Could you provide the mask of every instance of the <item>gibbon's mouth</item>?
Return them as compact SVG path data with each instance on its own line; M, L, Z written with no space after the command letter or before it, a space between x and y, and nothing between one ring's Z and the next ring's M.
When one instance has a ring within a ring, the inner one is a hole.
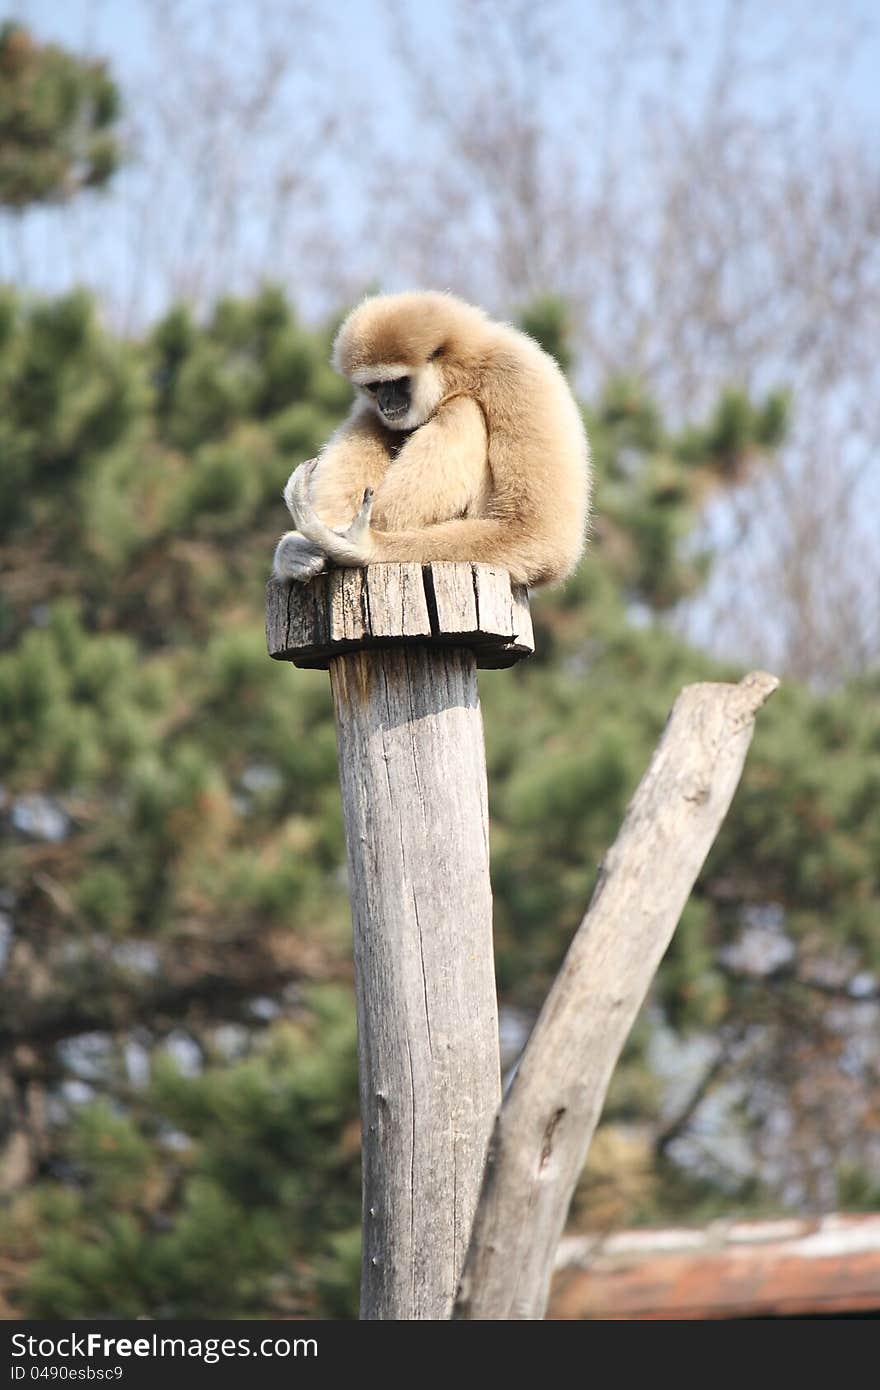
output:
M390 427L401 427L409 412L411 404L410 387L410 379L407 375L367 385L367 390L373 394L382 417Z

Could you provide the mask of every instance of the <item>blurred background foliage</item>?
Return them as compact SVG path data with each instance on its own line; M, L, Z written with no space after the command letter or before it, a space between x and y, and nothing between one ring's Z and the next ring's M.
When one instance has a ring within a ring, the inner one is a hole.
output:
M34 204L64 200L80 189L104 187L118 166L121 151L113 128L119 114L120 95L103 62L82 60L55 44L39 44L25 27L8 20L0 28L0 206L21 210Z
M8 282L0 299L0 1160L0 1291L4 1316L355 1316L359 1237L359 1134L346 872L327 676L272 663L264 653L262 596L273 545L285 522L279 491L294 465L317 451L348 406L348 389L327 366L335 315L305 317L278 283L199 305L183 298L135 333L107 323L94 296L78 288L49 298ZM880 1206L880 987L880 678L874 654L788 678L762 715L742 784L618 1070L571 1218L582 1229L777 1210ZM569 585L533 598L538 655L520 668L480 677L489 764L497 957L506 1065L511 1066L585 907L598 869L682 684L740 676L742 658L690 640L680 615L711 593L717 570L710 517L741 519L775 471L796 427L798 397L770 357L764 382L723 382L676 405L642 372L609 371L582 395L598 482L590 553ZM117 97L106 71L8 26L0 33L0 201L16 221L23 207L102 183L114 167ZM580 381L577 304L547 289L518 297L520 322ZM728 577L726 603L751 603Z

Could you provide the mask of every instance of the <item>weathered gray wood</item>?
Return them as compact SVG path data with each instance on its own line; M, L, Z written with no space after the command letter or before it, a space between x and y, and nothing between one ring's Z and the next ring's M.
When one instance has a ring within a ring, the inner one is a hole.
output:
M334 699L352 903L359 1043L364 1177L363 1318L449 1318L482 1180L486 1146L500 1096L500 1070L492 946L485 761L476 680L476 666L508 666L534 650L527 591L495 567L467 564L382 564L363 570L334 570L305 585L270 582L267 597L267 641L270 655L306 667L329 668Z
M485 763L474 654L466 649L432 648L423 643L342 654L331 661L354 929L363 1148L364 1226L361 1317L367 1319L448 1319L460 1275L482 1178L485 1151L500 1096L500 1069L492 946Z
M616 1061L736 789L753 732L755 714L779 683L770 675L754 672L737 686L702 684L686 688L676 702L660 744L628 810L621 832L604 861L592 900L543 1008L494 1127L482 1190L454 1316L461 1319L536 1319L544 1314L554 1253Z
M529 603L528 589L524 586L513 585L511 591L513 606L513 614L512 623L517 636L513 648L527 652L534 652L534 636Z
M366 569L334 569L303 585L271 580L267 592L267 644L270 655L302 667L327 669L334 656L356 650L374 650L379 646L429 641L434 645L473 649L479 667L509 666L532 653L534 646L526 588L512 585L507 571L484 565L443 562L430 565L393 563L372 565Z
M476 633L479 629L476 599L476 590L473 566L447 562L439 562L431 566L432 607L435 613L438 631L460 634ZM510 587L508 582L507 589L509 595Z

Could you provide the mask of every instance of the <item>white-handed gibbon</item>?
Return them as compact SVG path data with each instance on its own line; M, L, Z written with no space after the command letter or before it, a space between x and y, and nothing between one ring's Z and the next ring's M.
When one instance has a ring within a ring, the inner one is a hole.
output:
M590 494L589 451L580 412L557 364L531 338L513 328L490 320L483 311L443 292L413 292L368 298L353 310L340 329L334 346L333 365L355 385L359 395L349 416L318 457L294 470L283 495L297 528L279 541L273 565L276 577L306 581L329 564L357 566L394 561L473 561L504 567L515 582L534 586L561 580L573 570L584 545Z

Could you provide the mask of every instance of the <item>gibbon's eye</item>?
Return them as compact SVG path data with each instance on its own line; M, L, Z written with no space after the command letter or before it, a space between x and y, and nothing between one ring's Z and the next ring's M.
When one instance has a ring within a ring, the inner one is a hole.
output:
M377 393L379 388L383 383L379 381L374 381L365 384L365 388L369 393L374 395Z
M440 344L429 356L428 361L434 361L443 355L445 348L445 344Z

